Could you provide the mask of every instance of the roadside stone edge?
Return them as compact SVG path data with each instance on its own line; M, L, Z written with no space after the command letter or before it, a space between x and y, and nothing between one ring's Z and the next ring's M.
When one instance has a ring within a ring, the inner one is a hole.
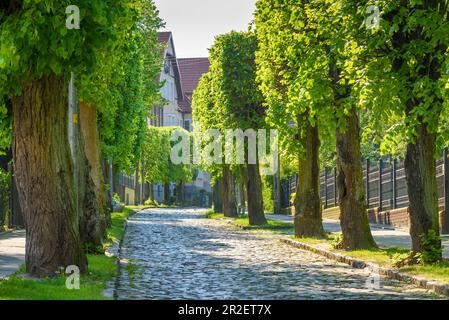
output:
M449 285L428 280L422 277L407 274L399 272L397 269L381 267L376 264L360 260L341 254L332 252L322 248L318 248L302 242L295 241L291 239L280 239L280 241L288 245L323 256L329 259L339 262L347 264L354 268L361 269L367 268L370 272L374 272L391 279L404 282L410 283L420 288L432 291L440 295L449 296Z

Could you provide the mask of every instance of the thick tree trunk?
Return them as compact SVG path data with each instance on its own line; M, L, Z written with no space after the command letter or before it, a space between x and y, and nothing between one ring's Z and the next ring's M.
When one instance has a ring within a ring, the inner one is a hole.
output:
M217 213L223 213L223 181L224 180L220 179L215 182L213 192L213 204L214 212Z
M176 187L176 201L178 205L182 206L184 202L184 184L183 182L179 182Z
M223 210L224 216L229 217L238 217L235 197L235 193L232 190L234 186L233 185L232 173L230 169L229 165L224 165L222 170L223 176Z
M427 127L423 124L419 124L416 129L417 136L414 143L408 143L405 161L405 168L409 199L410 225L410 232L412 239L412 248L414 252L425 252L427 249L420 236L427 235L431 229L439 235L439 224L438 201L435 155L436 135L428 133ZM441 246L441 242L433 244L436 246Z
M164 203L167 205L169 205L170 199L170 184L166 182L165 184L164 182Z
M296 237L309 237L324 238L325 234L322 223L322 206L320 197L319 176L320 178L319 161L319 150L320 144L319 139L318 128L310 125L306 116L298 118L298 124L303 125L302 134L299 140L304 149L304 153L299 160L299 176L296 196L294 201L295 209L295 233Z
M102 245L102 240L105 235L107 224L107 218L104 211L104 198L103 181L101 171L101 163L99 137L97 127L97 119L96 108L88 106L81 103L79 107L80 113L79 117L80 121L79 150L77 158L79 171L79 193L78 197L80 212L80 232L82 244L97 247Z
M263 225L268 224L264 214L263 198L262 193L262 183L259 170L259 164L247 164L247 180L248 202L248 207L249 225Z
M346 119L346 129L344 132L338 128L336 132L337 166L338 173L337 184L339 192L340 221L343 237L341 248L346 250L367 249L377 247L372 236L368 219L367 210L360 145L360 137L359 118L356 110L354 107Z
M76 213L72 162L68 138L67 80L52 75L35 81L25 83L23 87L22 96L13 98L14 128L14 154L16 178L20 202L24 217L26 229L26 269L31 275L39 277L54 276L60 267L66 267L70 265L77 265L81 271L87 271L87 260L82 248L79 231L79 218Z

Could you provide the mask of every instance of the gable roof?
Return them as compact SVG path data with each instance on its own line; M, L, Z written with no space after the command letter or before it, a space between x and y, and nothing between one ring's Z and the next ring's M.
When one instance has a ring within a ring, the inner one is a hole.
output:
M174 43L172 32L167 31L165 32L158 32L158 42L162 45L164 45L163 53L164 63L167 59L172 66L174 71L175 85L179 94L178 101L178 107L183 98L183 90L181 80L180 71L178 65ZM157 81L161 81L161 72L157 77ZM172 49L172 53L170 53L169 47L173 48ZM163 67L161 65L161 70ZM183 109L180 107L181 111Z
M210 65L209 58L186 58L182 59L178 59L178 64L181 75L181 82L183 90L183 99L178 103L183 113L192 113L191 103L193 91L195 90L198 85L200 79L203 74L208 72Z
M209 58L184 58L182 59L178 59L178 63L181 74L181 80L184 92L188 93L192 93L196 88L201 77L204 73L208 72L210 65Z
M161 43L167 43L170 39L172 35L172 32L168 31L166 32L158 32L158 42Z

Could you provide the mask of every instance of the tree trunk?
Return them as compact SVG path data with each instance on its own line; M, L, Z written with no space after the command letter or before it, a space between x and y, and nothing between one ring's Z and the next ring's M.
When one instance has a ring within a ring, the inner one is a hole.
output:
M167 205L169 205L170 199L170 185L167 181L165 184L164 182L164 203Z
M134 205L136 205L136 206L140 204L140 180L140 162L138 161L136 162L135 181L134 188L135 194L134 201Z
M223 169L223 211L225 217L238 217L237 210L235 196L232 190L233 186L232 178L232 174L229 165L224 165L222 171Z
M405 168L409 199L410 224L410 232L412 240L412 248L413 252L424 252L428 249L423 243L421 236L426 235L433 229L439 235L439 220L435 155L436 135L428 133L427 126L421 123L417 126L416 131L417 135L414 143L408 143L405 161ZM441 246L441 242L433 244L436 246Z
M143 205L145 204L145 165L144 154L142 150L141 159L141 179L140 197L140 204Z
M107 227L109 229L112 225L112 219L111 215L112 211L112 200L111 196L110 191L105 189L103 185L103 191L104 207L104 211ZM103 173L102 177L103 181L108 181L109 184L109 175L110 167L108 162L105 158L104 156L100 156L101 161L101 165L103 169ZM109 188L113 188L113 186L109 186Z
M177 200L176 201L178 205L182 206L184 202L184 184L183 182L179 182L176 187L177 193L176 191L176 196Z
M125 202L125 197L124 193L120 184L120 173L117 165L113 165L113 185L114 195L116 194L120 197L120 201L122 202Z
M245 191L246 193L245 183L243 180L240 184L240 206L242 209L242 211L244 206L246 209L246 200ZM243 212L242 213L243 215Z
M26 270L33 276L41 277L54 276L60 267L64 268L70 265L77 265L83 273L87 270L87 260L82 248L79 231L79 218L76 213L76 208L74 191L73 170L68 138L67 82L64 78L52 75L41 79L25 83L23 87L22 96L13 98L14 128L14 154L16 178L20 202L24 217L26 229Z
M317 126L313 127L308 122L308 117L305 115L298 118L298 124L304 126L302 127L299 140L304 149L304 153L299 160L299 176L296 196L294 201L295 209L295 233L296 237L307 237L324 238L325 234L322 223L322 206L320 196L319 177L320 179L319 160L319 150L320 144L318 130Z
M245 207L245 209L247 204L246 204L248 196L248 191L246 186L248 178L247 171L245 167L246 166L241 166L241 180L242 178L240 189L241 189L240 196L241 200L240 198L241 205Z
M346 120L347 129L343 132L339 127L336 132L337 166L338 175L337 182L339 193L340 221L343 237L342 243L340 245L342 249L350 250L363 249L368 249L376 247L375 241L372 236L368 219L367 210L360 145L360 137L359 118L356 110L354 106Z
M249 225L263 225L268 224L264 214L263 198L262 191L262 183L259 170L259 164L247 164L247 174L248 176L247 181L248 203L248 207Z
M150 182L149 185L150 199L153 203L155 201L154 190L154 184Z
M79 142L79 154L76 159L79 161L80 177L79 196L80 220L80 233L82 243L93 246L101 246L107 227L107 218L103 208L105 207L104 198L103 181L101 171L101 162L99 136L97 128L97 116L95 107L80 103L79 108L80 129Z
M224 180L220 179L215 182L213 192L213 204L214 212L217 213L223 213L223 181Z

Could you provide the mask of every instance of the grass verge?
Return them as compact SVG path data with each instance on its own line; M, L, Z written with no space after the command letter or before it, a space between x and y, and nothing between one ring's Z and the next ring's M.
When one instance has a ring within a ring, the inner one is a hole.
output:
M293 240L311 245L315 245L333 252L345 255L362 261L374 263L382 267L390 268L394 268L403 273L421 277L434 281L449 284L449 262L445 261L434 265L417 265L395 268L396 263L407 256L410 255L411 251L403 248L383 248L367 250L353 250L351 251L337 250L332 247L333 242L336 236L335 234L331 234L327 239L305 238L300 238L291 237Z
M89 273L80 277L80 290L70 290L66 288L66 276L62 275L54 278L38 280L24 279L20 278L20 275L25 273L24 267L15 275L4 281L0 282L0 300L109 300L113 298L104 297L103 291L107 289L107 282L111 281L117 275L117 265L114 258L101 255L88 255L89 269Z
M264 229L272 227L273 228L289 228L289 227L293 228L293 224L292 223L284 222L268 219L267 220L267 224L262 226L252 226L249 224L249 220L248 216L240 216L236 218L228 218L223 215L225 214L220 213L216 213L212 211L210 211L206 213L207 218L212 219L229 219L235 223L243 227L251 227L255 229L259 227Z
M123 237L125 230L126 221L129 216L134 213L135 207L125 207L122 212L115 212L111 214L111 227L107 231L106 240L104 244L105 248L106 248L112 245L116 242L120 242Z
M70 290L66 288L67 275L62 274L56 277L36 280L34 279L27 279L22 277L25 273L25 268L23 265L21 269L7 280L0 282L0 300L111 300L112 298L104 296L103 292L108 288L108 282L111 282L117 276L118 268L116 261L116 257L108 257L104 255L88 255L88 261L89 269L88 273L80 277L80 290ZM126 206L122 212L111 213L112 225L107 231L107 238L104 244L105 249L115 242L119 242L123 237L125 229L126 219L134 212L132 208Z

